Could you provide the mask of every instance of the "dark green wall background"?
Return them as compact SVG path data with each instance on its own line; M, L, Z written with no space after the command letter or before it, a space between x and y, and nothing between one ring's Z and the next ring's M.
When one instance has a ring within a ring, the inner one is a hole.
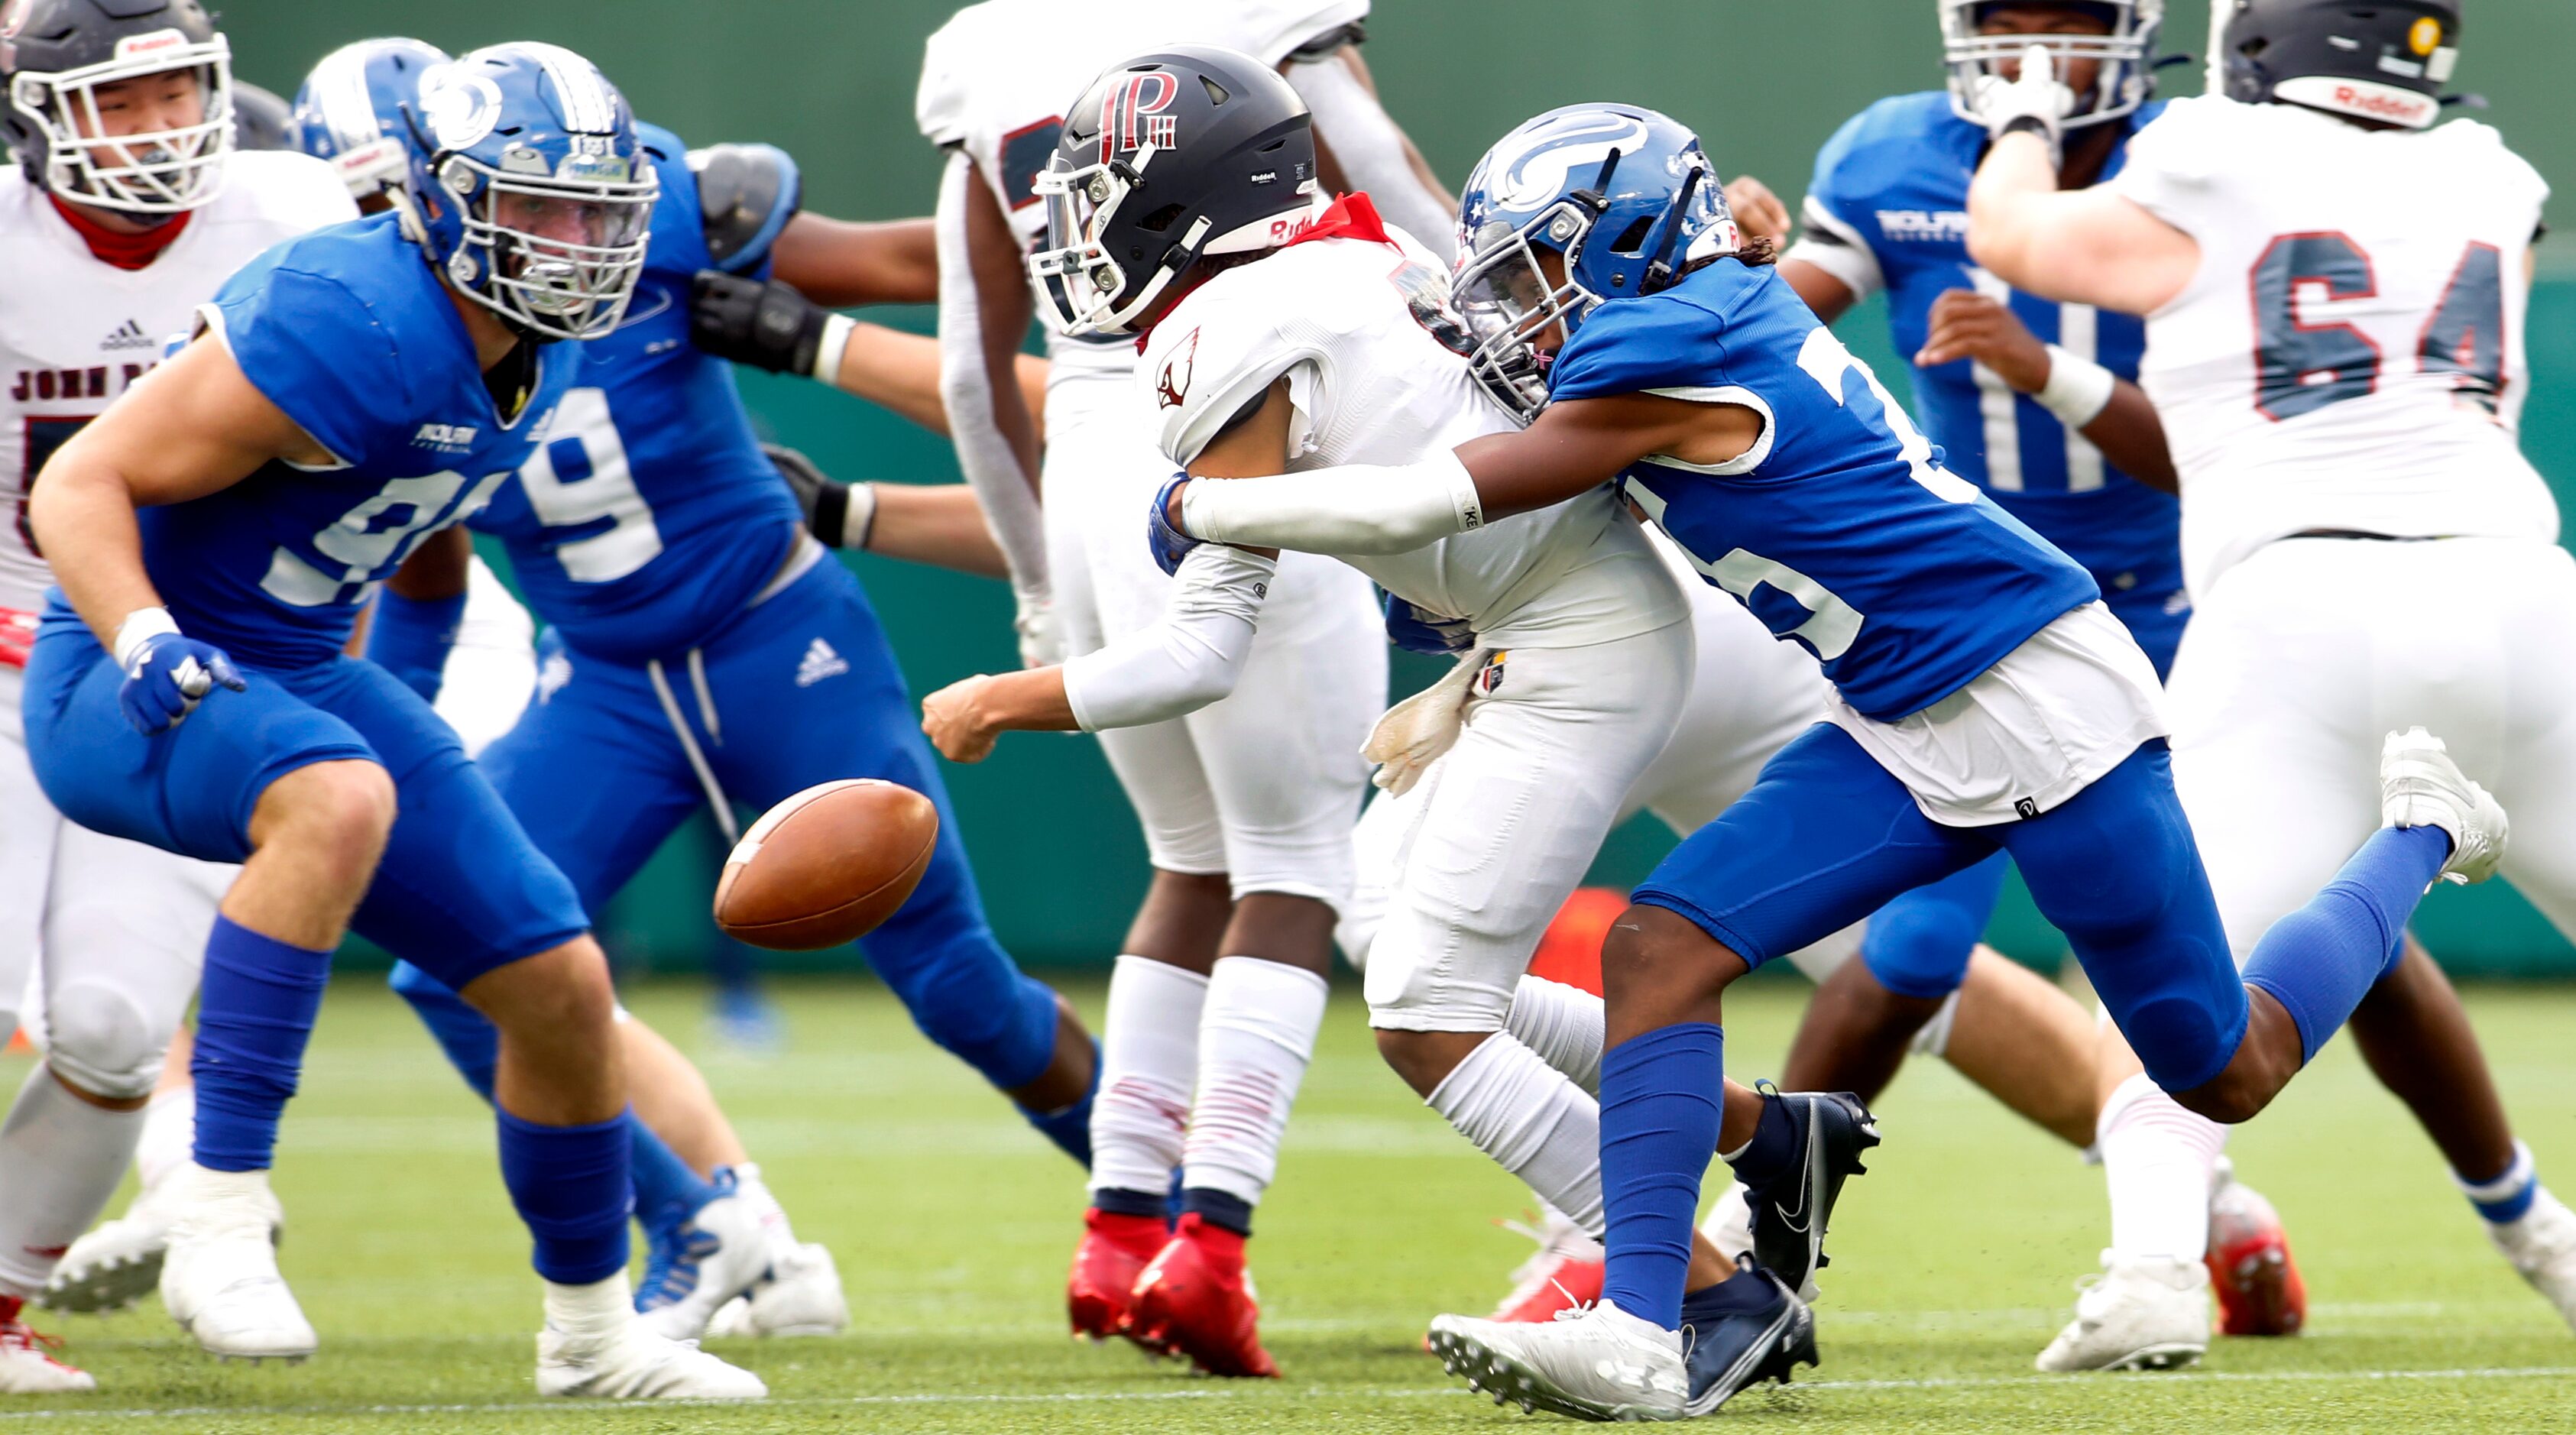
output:
M1366 53L1391 110L1453 183L1491 140L1524 117L1560 103L1616 98L1656 105L1694 125L1723 169L1761 174L1793 199L1803 188L1815 150L1843 119L1882 95L1941 83L1931 0L1664 0L1379 0ZM939 163L911 122L922 41L954 8L936 0L513 0L450 0L437 8L372 0L256 0L224 15L242 77L286 92L326 49L369 34L412 33L455 50L511 38L554 40L597 60L646 116L696 142L758 138L790 148L804 168L812 207L855 218L926 213ZM1087 739L1022 736L981 768L951 769L953 792L997 928L1024 960L1099 963L1114 951L1145 874L1133 820ZM2493 98L2489 118L2552 179L2576 177L2576 99L2563 74L2576 49L2576 5L2564 0L2475 0L2459 83ZM859 558L916 690L1012 663L1007 599L996 585ZM744 388L762 424L849 478L950 482L956 473L944 442L808 384L748 377ZM601 923L622 958L652 965L694 964L712 936L703 912L716 844L699 832L677 840ZM2576 971L2576 957L2518 898L2493 888L2436 897L2423 922L2429 940L2456 968ZM2530 450L2568 498L2576 471L2576 272L2536 296L2530 331L2536 384L2525 424ZM1670 841L1649 822L1618 833L1594 873L1603 882L1633 881ZM2016 956L2053 962L2056 940L2017 895L1994 933ZM1883 376L1902 377L1872 309L1841 326ZM2197 0L2174 0L2166 48L2198 55L2207 11ZM2197 92L2197 69L2166 71L2171 93ZM1082 25L1098 8L1067 2L1062 23ZM886 316L918 329L925 314Z

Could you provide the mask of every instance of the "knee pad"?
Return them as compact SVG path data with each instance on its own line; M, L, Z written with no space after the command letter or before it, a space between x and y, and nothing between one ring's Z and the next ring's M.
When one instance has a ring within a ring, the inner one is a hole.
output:
M158 1080L173 1030L158 1025L142 1004L122 991L104 985L74 980L56 988L46 1014L46 1060L59 1077L86 1093L113 1101L148 1097Z
M1057 997L1052 988L1021 973L989 938L954 941L888 978L888 983L908 1009L918 1027L931 1041L967 1062L998 1088L1015 1089L1037 1079L1052 1061L1058 1021Z
M1896 996L1928 1000L1950 996L1963 984L1971 954L1983 931L1983 916L1952 903L1899 898L1871 917L1861 947L1861 956L1870 974Z

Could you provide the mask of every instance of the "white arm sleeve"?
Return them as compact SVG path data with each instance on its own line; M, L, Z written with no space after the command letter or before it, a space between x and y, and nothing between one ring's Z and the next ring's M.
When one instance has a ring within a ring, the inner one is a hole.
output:
M1014 590L1024 598L1045 593L1050 587L1041 507L1015 452L995 423L991 379L985 362L978 298L968 246L966 214L975 179L969 158L959 150L951 153L934 215L939 271L940 390L961 471L975 494L1009 566Z
M1063 674L1068 701L1083 731L1137 726L1184 716L1229 695L1252 643L1277 562L1241 548L1210 544L1191 551L1180 568L1174 592L1162 617L1149 627L1066 663Z
M1315 128L1354 188L1367 192L1382 216L1438 254L1444 263L1455 263L1457 217L1453 201L1426 188L1407 157L1402 132L1336 51L1315 61L1291 64L1285 77L1309 106Z
M1483 508L1472 477L1453 451L1443 451L1417 463L1399 466L1351 465L1275 477L1192 481L1182 491L1182 520L1186 532L1207 541L1343 555L1400 554L1484 525Z

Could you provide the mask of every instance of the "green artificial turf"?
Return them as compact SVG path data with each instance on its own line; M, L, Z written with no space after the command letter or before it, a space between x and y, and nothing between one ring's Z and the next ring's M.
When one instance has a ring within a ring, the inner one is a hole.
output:
M277 1184L291 1215L282 1264L322 1336L321 1354L303 1367L221 1367L198 1354L154 1305L108 1319L41 1315L103 1388L82 1398L0 1397L0 1431L385 1431L1212 1431L1499 1430L1561 1425L1472 1400L1418 1348L1431 1314L1490 1306L1527 1243L1493 1225L1528 1199L1411 1098L1374 1057L1351 994L1336 1002L1252 1250L1280 1383L1221 1383L1062 1335L1061 1282L1083 1199L1079 1175L954 1061L928 1047L878 987L820 980L781 988L790 1049L764 1062L709 1055L705 1066L802 1235L836 1251L855 1319L844 1337L721 1345L768 1380L776 1397L760 1408L594 1406L537 1402L530 1384L538 1292L492 1164L490 1125L401 1007L370 979L349 978L331 996L285 1136ZM2576 1428L2576 1338L2489 1250L2425 1139L2340 1041L2231 1147L2241 1172L2283 1210L2314 1299L2310 1332L2291 1341L2222 1341L2197 1373L2043 1378L2030 1369L2105 1239L2100 1177L2060 1144L2015 1120L1938 1063L1916 1062L1879 1106L1886 1142L1840 1208L1819 1316L1825 1365L1795 1387L1748 1392L1717 1418L1749 1428L1843 1430L2515 1431ZM2513 987L2469 994L2507 1096L2544 1172L2576 1182L2576 990ZM1805 994L1799 983L1759 981L1730 1000L1729 1068L1749 1078L1774 1068ZM663 985L635 992L637 1010L692 1050L700 1045L696 989Z

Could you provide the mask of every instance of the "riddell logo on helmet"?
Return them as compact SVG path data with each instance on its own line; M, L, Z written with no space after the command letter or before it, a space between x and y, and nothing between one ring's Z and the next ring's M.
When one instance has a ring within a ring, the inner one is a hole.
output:
M1275 219L1270 224L1269 238L1274 245L1282 244L1300 235L1313 226L1316 217L1310 212L1303 212Z
M2365 90L2349 84L2337 86L2333 96L2335 102L2355 112L2402 122L2414 122L2423 118L2436 106L2429 98L2404 96L2383 90Z
M167 29L144 34L125 37L118 41L115 51L116 56L121 59L148 55L167 50L184 47L189 43L184 33L176 29Z

